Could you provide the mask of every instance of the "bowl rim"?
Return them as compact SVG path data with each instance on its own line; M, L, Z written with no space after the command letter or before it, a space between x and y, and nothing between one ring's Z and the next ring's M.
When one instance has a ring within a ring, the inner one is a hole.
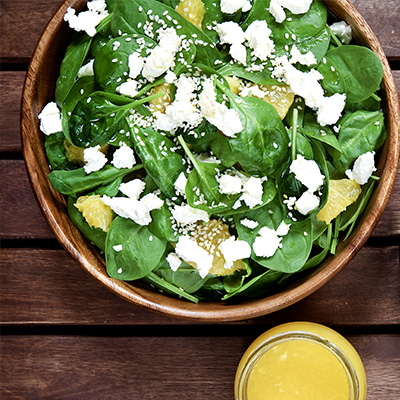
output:
M49 167L38 163L41 149L38 143L42 135L37 118L39 108L38 74L43 66L43 55L49 50L52 34L60 29L64 15L68 7L84 6L85 0L66 0L60 6L47 25L38 42L34 51L26 74L21 101L21 139L25 165L34 194L48 225L64 248L85 271L112 292L132 303L164 315L203 322L219 322L238 321L257 317L271 313L298 302L321 287L340 271L357 253L371 234L384 210L394 183L398 166L400 147L399 133L400 125L399 101L392 73L382 48L373 32L360 14L348 0L328 0L324 3L339 17L351 25L356 36L375 52L383 63L384 75L382 86L386 95L387 113L385 121L388 131L391 135L387 136L380 164L381 178L364 213L364 219L345 245L341 243L336 254L308 273L308 278L299 280L280 291L263 298L246 300L236 304L227 304L223 302L202 302L196 304L164 295L160 293L111 278L106 273L104 260L89 242L72 223L66 214L64 197L53 190L47 178ZM347 13L343 16L344 8ZM364 31L360 33L359 27Z

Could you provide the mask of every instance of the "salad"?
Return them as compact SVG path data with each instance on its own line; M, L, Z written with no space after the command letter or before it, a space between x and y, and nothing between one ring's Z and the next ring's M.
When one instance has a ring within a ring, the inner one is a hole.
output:
M47 104L39 115L41 129L45 135L45 147L51 171L48 177L54 189L68 197L68 213L74 224L105 256L107 272L110 277L127 281L141 280L161 291L193 302L259 296L278 290L304 271L317 266L331 254L335 254L339 240L348 240L372 193L375 180L375 154L385 141L385 126L378 93L383 73L381 62L370 49L352 43L351 27L328 12L323 0L91 0L81 13L69 7L63 19L75 32L63 58L53 101Z

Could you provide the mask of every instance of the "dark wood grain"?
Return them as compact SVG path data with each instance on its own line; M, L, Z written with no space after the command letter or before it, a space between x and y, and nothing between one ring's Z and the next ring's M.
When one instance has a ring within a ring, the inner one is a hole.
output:
M2 292L0 312L2 324L43 324L96 325L187 324L187 322L155 314L124 301L108 291L90 277L62 250L20 249L2 249L1 256L1 282ZM291 320L308 320L330 325L353 326L374 326L400 323L400 280L395 278L400 275L399 258L399 248L395 246L386 248L365 247L337 276L316 292L298 303L283 310L264 317L245 321L238 324L263 325L279 324Z
M233 400L234 377L237 365L243 353L256 336L231 336L209 337L205 336L179 337L179 330L176 337L101 337L51 336L3 337L1 343L2 350L6 350L2 359L2 393L16 399L80 399L91 400L124 399L143 400L156 399L173 400L180 399L203 400L207 398L222 400ZM397 400L400 395L400 388L394 377L399 376L400 336L390 335L355 335L347 337L359 353L364 363L367 375L369 400Z
M3 94L0 97L0 114L2 117L0 120L0 151L2 152L13 151L11 152L21 151L20 128L20 113L19 109L21 100L21 96L25 73L24 71L0 71L0 92ZM400 93L400 70L394 70L393 75L396 83L397 89Z
M0 160L0 166L2 173L3 188L0 192L0 219L8 222L0 224L0 239L24 239L28 238L41 239L50 239L55 237L48 227L35 199L27 177L23 161L19 160ZM400 198L397 193L400 193L400 171L398 171L395 185L387 206L377 226L371 237L394 237L400 235Z

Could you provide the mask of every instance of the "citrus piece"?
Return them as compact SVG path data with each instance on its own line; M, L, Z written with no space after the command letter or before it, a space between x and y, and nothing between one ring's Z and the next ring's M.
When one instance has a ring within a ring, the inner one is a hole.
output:
M230 275L236 271L245 269L245 266L242 260L235 261L229 269L224 268L225 263L225 259L218 248L221 243L232 236L229 231L228 225L227 225L220 220L211 220L206 224L198 224L191 236L196 242L200 246L213 256L213 266L209 272L212 274L219 276L223 276ZM195 267L195 263L188 263L194 267Z
M254 88L253 96L260 98L273 106L277 110L278 114L283 121L286 115L294 100L295 95L290 89L288 85L257 85L248 83L242 90L242 92L250 94L252 88Z
M73 145L66 139L64 141L64 145L66 152L66 156L67 160L75 164L82 166L85 164L84 160L83 155L85 148L77 147ZM106 154L110 145L106 144L102 146L101 146L99 150L104 154Z
M181 0L178 6L176 7L176 11L180 14L187 20L193 24L201 30L202 30L202 23L205 13L205 8L203 2L200 0Z
M340 180L330 180L329 185L328 199L326 204L319 212L316 216L319 220L323 221L328 224L350 205L356 201L361 192L361 187L356 181L348 179L344 179Z
M229 85L230 89L235 95L239 95L240 91L243 86L243 81L240 79L236 77L230 76L225 76L224 78L226 79Z
M86 221L91 227L95 228L99 228L106 232L108 231L113 219L113 213L110 207L104 204L102 200L100 195L91 195L89 196L83 196L79 197L74 205L82 214Z
M165 113L165 110L168 105L171 104L172 100L171 91L171 85L167 83L162 83L152 88L149 95L152 95L157 94L162 92L166 93L164 95L150 101L149 104L150 111L153 113L157 111L160 111L161 113Z

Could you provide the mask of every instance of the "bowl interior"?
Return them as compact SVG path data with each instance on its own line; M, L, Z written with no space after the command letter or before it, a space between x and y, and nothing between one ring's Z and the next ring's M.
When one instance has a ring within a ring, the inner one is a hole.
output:
M164 314L177 317L202 321L216 322L242 320L267 314L293 304L315 291L335 275L348 263L369 237L384 209L390 194L395 179L399 155L399 106L397 93L391 71L381 46L365 21L348 0L326 1L327 6L339 19L343 19L352 26L354 39L360 44L368 45L383 62L384 74L382 89L387 132L387 139L380 153L377 173L381 178L356 230L345 243L341 242L336 255L329 258L317 268L303 275L280 292L260 299L244 300L237 304L230 304L211 302L195 304L163 295L140 284L133 284L113 279L107 275L104 260L73 224L67 214L66 202L63 196L53 190L47 178L49 169L37 116L46 104L54 99L54 91L60 64L72 32L62 20L68 6L81 10L86 2L82 0L67 0L62 4L49 23L41 37L32 57L27 73L23 92L21 120L23 150L26 166L34 193L48 223L58 240L83 269L114 293L133 303Z

